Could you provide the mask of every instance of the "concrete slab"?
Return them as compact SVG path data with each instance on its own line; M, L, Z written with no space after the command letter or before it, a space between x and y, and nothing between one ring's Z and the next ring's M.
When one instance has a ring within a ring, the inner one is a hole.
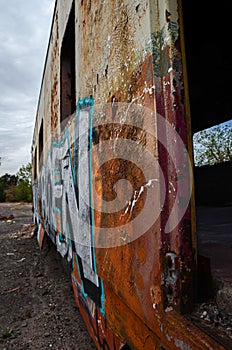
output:
M232 282L232 206L227 207L197 207L196 211L197 219L197 226L198 254L205 256L210 258L211 264L212 276L226 282Z

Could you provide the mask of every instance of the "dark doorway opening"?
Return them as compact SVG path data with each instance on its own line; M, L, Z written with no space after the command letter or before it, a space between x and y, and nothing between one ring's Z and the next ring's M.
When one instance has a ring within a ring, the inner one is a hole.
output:
M34 151L34 157L33 164L34 162L33 171L33 180L36 181L37 179L37 146Z
M60 118L61 130L63 130L68 122L68 118L75 112L76 107L75 70L75 12L74 1L73 3L65 32L62 44L61 53L61 59L60 66L61 70L60 83L60 89L61 103L60 107L61 109Z
M43 162L43 156L44 140L44 133L43 120L42 120L39 133L39 165L40 169L41 169Z

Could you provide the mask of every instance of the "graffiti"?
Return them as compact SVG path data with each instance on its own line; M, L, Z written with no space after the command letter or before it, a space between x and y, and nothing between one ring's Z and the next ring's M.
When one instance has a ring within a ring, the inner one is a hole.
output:
M34 182L32 189L33 193L33 217L34 223L38 225L40 220L40 217L38 209L39 209L39 205L38 198L39 200L38 187L38 182L36 182L38 181Z
M75 272L73 272L72 277L73 289L77 304L82 313L82 315L90 331L90 332L97 341L101 349L111 349L113 350L120 349L123 345L122 341L115 334L110 326L107 322L105 315L101 312L99 312L99 309L96 304L88 297L84 297L82 289L80 284L75 276Z
M34 185L34 220L39 224L42 216L43 224L46 231L56 245L60 254L73 264L73 259L77 259L78 269L81 276L83 294L92 298L102 310L103 300L103 286L97 274L96 269L94 246L94 233L93 216L91 210L91 151L91 117L91 113L93 106L93 99L86 99L79 102L76 115L74 119L74 128L67 127L60 142L53 141L51 148L47 156L46 164L42 168L39 183ZM38 241L42 244L40 235L41 229L39 229L38 236ZM41 215L39 215L39 203L41 200ZM41 197L39 200L39 193Z

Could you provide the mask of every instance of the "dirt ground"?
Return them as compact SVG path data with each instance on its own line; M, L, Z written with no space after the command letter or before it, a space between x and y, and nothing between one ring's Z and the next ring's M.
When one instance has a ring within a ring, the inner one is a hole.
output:
M90 350L96 348L88 333L84 322L75 301L71 283L71 279L61 257L52 244L46 243L41 251L39 247L36 234L32 235L33 230L31 205L17 203L13 204L1 203L0 208L0 289L0 350L14 349L18 350L33 349L55 349L63 350L67 349Z
M10 203L0 203L0 316L0 350L6 350L10 349L21 350L53 349L60 350L92 350L97 349L88 333L84 322L75 301L71 283L70 273L67 269L63 260L53 244L45 239L43 249L40 250L34 226L32 222L32 209L30 204ZM217 295L217 300L210 300L197 305L190 317L191 321L208 333L228 349L232 349L231 345L232 333L232 312L231 305L232 288L230 284L222 286Z

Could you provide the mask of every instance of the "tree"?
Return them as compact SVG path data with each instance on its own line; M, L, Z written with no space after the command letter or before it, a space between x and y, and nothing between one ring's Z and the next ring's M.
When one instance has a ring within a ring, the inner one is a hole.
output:
M194 156L194 161L196 166L211 165L228 161L232 161L232 122L227 123L223 124L212 127L213 128L203 130L197 133L193 136Z
M14 202L16 201L15 190L16 186L12 186L10 187L4 191L5 195L5 201L8 202Z
M16 175L18 180L17 186L15 188L15 197L16 201L32 202L32 165L33 164L29 163L26 166L22 165L22 166L19 170Z
M14 187L17 185L17 176L15 175L11 175L7 173L0 177L0 202L5 202L6 200L6 192L9 188Z
M30 186L31 186L32 182L32 164L30 163L29 162L26 166L22 165L22 166L18 171L16 174L17 178L18 178L18 182L23 181Z
M28 202L32 202L32 166L29 162L26 166L22 165L22 166L18 171L16 175L11 175L6 173L6 174L0 177L0 202L10 201L11 202L17 201Z
M27 186L29 185L24 182L25 181L20 181L16 187L15 188L15 200L19 202L31 202L32 200L32 193L31 186Z

